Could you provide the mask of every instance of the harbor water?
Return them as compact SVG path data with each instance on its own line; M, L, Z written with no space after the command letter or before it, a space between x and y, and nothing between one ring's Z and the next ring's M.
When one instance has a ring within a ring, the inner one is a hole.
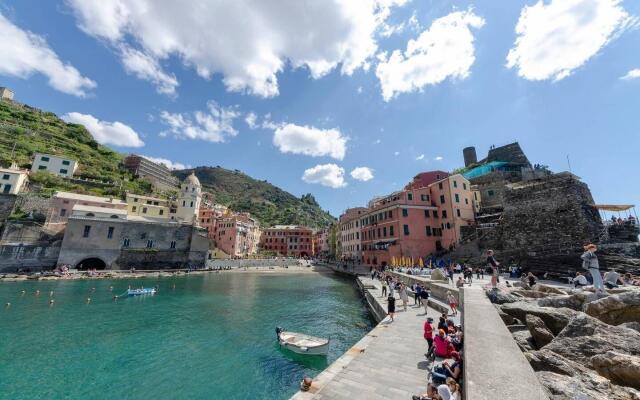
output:
M303 376L315 376L359 340L371 327L371 320L353 282L329 275L313 274L210 273L176 278L128 280L90 280L4 283L0 288L0 399L286 399L295 393ZM278 325L290 330L331 338L329 357L304 357L279 348L274 328ZM159 286L156 296L124 297L114 301L112 296L125 292L130 284L132 288Z

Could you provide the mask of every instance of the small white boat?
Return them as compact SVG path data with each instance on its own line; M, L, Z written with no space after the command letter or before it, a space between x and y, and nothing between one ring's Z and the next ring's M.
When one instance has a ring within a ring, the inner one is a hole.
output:
M327 355L329 350L330 339L326 339L295 332L289 332L284 330L283 328L277 327L276 330L278 341L281 347L288 349L296 353L306 355Z
M127 291L127 295L130 296L149 295L153 295L157 292L155 288L140 288L138 289L128 289Z

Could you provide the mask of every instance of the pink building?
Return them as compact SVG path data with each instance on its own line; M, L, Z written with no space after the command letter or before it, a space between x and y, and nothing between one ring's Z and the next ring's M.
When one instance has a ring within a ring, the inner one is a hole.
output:
M216 223L214 230L215 243L216 247L225 253L233 257L242 257L257 253L260 236L260 231L258 222L247 213L234 214L218 217Z
M361 229L361 243L363 254L363 263L376 266L390 264L393 258L409 257L415 260L433 254L440 250L451 248L460 241L460 227L473 223L474 218L472 198L469 182L460 175L449 176L440 170L430 173L420 174L401 191L371 201L368 210L360 219Z
M74 206L77 204L84 206L113 209L127 210L127 203L119 199L93 196L67 192L56 192L51 199L51 204L45 225L47 229L58 232L64 230L69 217Z
M309 257L314 255L313 242L313 233L312 229L303 226L289 225L277 225L263 231L260 242L260 248L264 251L273 252L281 256L302 257Z

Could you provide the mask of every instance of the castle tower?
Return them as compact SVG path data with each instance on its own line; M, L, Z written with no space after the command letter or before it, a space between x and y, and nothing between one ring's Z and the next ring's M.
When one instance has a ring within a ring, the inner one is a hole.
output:
M202 198L202 187L197 177L192 172L182 183L180 187L180 192L178 196L178 206L176 216L176 218L179 222L191 224L197 221L198 212Z

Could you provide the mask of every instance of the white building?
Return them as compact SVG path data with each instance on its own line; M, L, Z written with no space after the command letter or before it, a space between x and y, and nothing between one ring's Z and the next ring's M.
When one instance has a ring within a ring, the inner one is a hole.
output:
M23 190L26 185L28 181L28 171L15 168L0 168L0 193L5 194L17 194Z
M178 204L176 218L179 222L190 224L198 221L197 217L202 199L202 187L197 177L192 172L182 183L180 187L180 192L178 196Z
M72 177L78 168L78 163L74 160L66 158L63 158L48 154L36 153L33 160L31 170L33 172L42 171L46 171L52 174L67 177Z
M11 89L4 87L0 87L0 100L13 100L14 98L14 93Z

